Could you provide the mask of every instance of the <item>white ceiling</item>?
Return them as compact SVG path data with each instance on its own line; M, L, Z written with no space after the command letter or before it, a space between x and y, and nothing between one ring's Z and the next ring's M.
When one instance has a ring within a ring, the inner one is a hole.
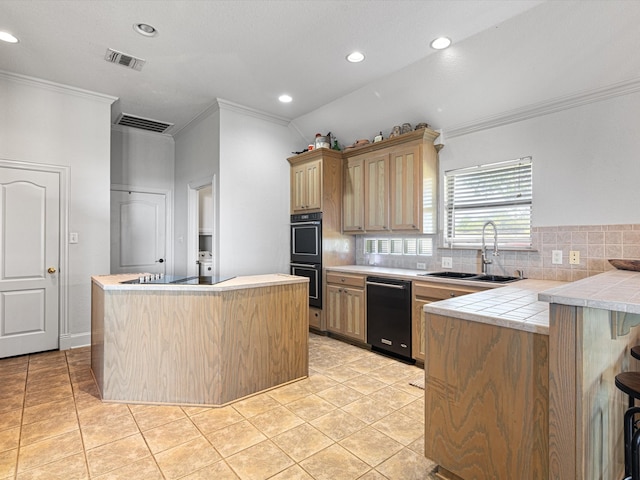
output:
M481 45L470 41L481 32L499 31L501 24L543 3L539 1L485 0L235 0L228 1L180 0L0 0L0 30L9 31L21 39L16 46L0 42L0 70L29 76L119 97L114 110L176 124L169 134L176 133L219 98L287 119L301 118L298 128L303 129L305 116L324 109L366 89L368 85L383 84L397 72L423 65L428 56L434 62L450 61L432 71L435 79L441 81L441 105L427 106L446 110L460 92L455 88L462 80L468 85L482 85L484 78L477 78L476 67L494 68L483 64L486 53ZM429 48L430 41L441 34L451 37L456 45L466 43L480 49L476 57L467 60L445 56ZM108 47L147 60L141 72L105 62L103 58ZM154 38L144 37L133 31L132 25L141 22L152 24L160 33ZM345 62L344 56L356 48L367 55L365 62L356 65ZM522 64L510 56L510 45L504 45L501 51L489 53L499 59L505 55L518 69ZM295 100L286 106L276 99L282 93L289 93ZM484 92L471 88L465 90L462 101ZM513 101L508 85L501 85L506 103ZM469 105L471 117L485 114ZM537 67L532 64L522 74L527 75ZM523 37L533 32L519 32ZM329 107L326 114L335 115Z

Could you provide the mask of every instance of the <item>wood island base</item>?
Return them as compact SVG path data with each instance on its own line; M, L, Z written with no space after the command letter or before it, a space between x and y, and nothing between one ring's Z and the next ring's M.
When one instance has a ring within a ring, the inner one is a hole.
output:
M308 376L308 279L280 274L237 278L212 286L121 285L127 275L92 277L92 370L103 401L112 402L212 406L223 406L231 402Z

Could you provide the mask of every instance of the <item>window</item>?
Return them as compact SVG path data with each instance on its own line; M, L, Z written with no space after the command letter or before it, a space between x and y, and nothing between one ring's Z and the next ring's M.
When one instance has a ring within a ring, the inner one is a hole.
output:
M530 156L512 161L455 170L445 171L445 242L447 246L473 248L480 248L483 226L488 221L493 221L497 225L499 245L504 248L531 248L532 187L532 160ZM493 229L487 232L493 239Z
M365 249L365 253L400 255L414 255L433 256L433 240L431 237L417 238L413 237L411 238L365 238L364 245Z

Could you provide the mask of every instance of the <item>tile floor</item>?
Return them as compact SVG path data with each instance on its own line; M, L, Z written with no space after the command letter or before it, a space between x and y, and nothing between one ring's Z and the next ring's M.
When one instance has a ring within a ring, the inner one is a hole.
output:
M422 370L329 338L310 334L310 378L219 408L107 404L100 401L90 370L90 348L59 352L49 352L0 360L0 480L160 479L211 480L279 480L310 479L325 480L432 479L435 465L423 456L424 397L421 389L408 385L423 374Z

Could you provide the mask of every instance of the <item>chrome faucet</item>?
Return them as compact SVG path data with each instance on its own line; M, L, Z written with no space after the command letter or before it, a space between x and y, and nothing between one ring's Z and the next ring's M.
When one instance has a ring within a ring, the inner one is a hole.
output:
M485 233L487 226L492 225L494 232L494 241L493 256L499 256L498 247L498 234L496 224L492 221L488 221L483 225L482 234L482 255L481 253L482 261L482 274L487 274L487 265L493 262L487 258L486 248Z

